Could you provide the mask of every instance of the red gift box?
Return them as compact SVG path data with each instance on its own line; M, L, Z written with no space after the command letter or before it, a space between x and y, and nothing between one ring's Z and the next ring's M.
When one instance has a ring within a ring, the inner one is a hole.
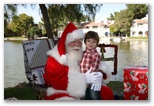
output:
M127 100L148 100L148 67L146 66L128 66L124 68L124 99Z

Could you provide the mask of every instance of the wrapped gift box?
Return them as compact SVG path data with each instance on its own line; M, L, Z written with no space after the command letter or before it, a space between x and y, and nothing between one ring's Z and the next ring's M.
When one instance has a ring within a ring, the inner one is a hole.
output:
M148 67L146 66L128 66L124 68L124 99L127 100L148 100Z

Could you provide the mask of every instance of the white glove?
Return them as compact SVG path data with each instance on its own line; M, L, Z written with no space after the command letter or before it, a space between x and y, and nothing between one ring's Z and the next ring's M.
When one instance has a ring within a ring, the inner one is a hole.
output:
M92 68L85 73L86 82L89 83L87 84L92 83L93 79L92 81L93 75L91 72Z
M102 84L100 83L92 83L91 90L96 91L100 91L101 89Z
M102 82L103 76L104 75L100 72L93 72L92 83L98 83Z
M93 79L92 77L93 81L92 86L91 85L91 90L98 91L100 91L102 85L102 81L103 75L101 72L93 72Z

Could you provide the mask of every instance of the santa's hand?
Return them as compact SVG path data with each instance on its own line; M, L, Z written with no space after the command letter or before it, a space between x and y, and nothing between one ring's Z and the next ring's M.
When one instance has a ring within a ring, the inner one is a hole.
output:
M101 72L93 72L92 83L102 83L103 75Z
M100 91L101 90L101 86L102 86L101 82L99 83L92 83L91 90L96 91Z
M89 83L87 84L92 83L93 79L92 81L93 75L93 73L91 73L92 68L85 73L86 82Z

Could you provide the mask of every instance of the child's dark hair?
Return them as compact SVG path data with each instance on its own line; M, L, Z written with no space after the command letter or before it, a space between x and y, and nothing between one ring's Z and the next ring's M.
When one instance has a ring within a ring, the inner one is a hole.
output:
M98 45L99 41L99 37L97 32L93 31L89 31L85 34L84 43L86 43L86 40L90 38L95 39L97 42Z

